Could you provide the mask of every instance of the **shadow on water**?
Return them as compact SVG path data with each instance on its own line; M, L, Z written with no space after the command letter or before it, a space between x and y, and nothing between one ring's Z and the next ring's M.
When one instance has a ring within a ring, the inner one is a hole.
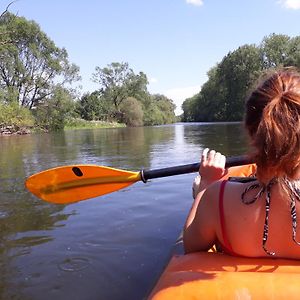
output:
M157 168L196 162L204 146L214 148L228 155L242 154L246 148L244 137L240 124L177 124L168 126L67 131L53 134L35 134L27 136L0 137L0 268L0 299L142 299L153 284L167 259L172 245L180 231L191 202L191 184L194 174L150 181L146 184L138 183L118 192L101 197L65 206L44 203L27 192L24 187L24 180L30 175L43 170L61 165L76 164L96 164L137 171L142 168Z

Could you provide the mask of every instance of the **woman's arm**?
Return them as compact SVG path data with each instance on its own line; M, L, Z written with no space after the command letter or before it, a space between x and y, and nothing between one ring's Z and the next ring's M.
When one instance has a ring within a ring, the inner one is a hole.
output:
M201 178L197 195L192 205L185 223L183 237L185 251L190 252L204 250L208 250L213 244L216 238L214 227L214 210L211 198L215 198L214 191L216 189L210 189L206 192L207 188L224 176L228 172L225 169L225 164L226 160L225 156L214 150L205 149L202 154L201 163L199 171Z
M183 240L185 253L201 251L207 251L213 246L217 239L216 235L215 226L216 215L215 206L213 202L214 192L212 188L208 188L204 193L199 202L198 206L196 210L195 215L193 219L189 225L186 223L183 234ZM215 184L211 185L214 189Z

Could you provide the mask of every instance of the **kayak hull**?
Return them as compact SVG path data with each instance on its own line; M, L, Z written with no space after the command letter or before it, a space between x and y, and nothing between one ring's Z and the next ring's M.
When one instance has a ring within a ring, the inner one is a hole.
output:
M150 296L149 299L156 300L172 299L176 300L187 299L299 299L300 295L300 261L282 259L260 258L249 258L235 257L220 253L208 252L201 252L185 255L174 255L167 266Z

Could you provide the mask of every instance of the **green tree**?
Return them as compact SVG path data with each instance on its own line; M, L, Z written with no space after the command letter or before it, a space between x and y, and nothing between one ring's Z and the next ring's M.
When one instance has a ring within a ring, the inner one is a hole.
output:
M120 111L120 106L124 100L130 97L138 97L138 95L147 92L147 83L148 83L146 75L142 72L135 74L131 68L130 69L128 63L122 63L114 62L103 68L96 67L95 72L92 76L93 81L100 85L100 91L105 99L113 106L115 110L114 115L118 120L123 117Z
M203 85L200 93L191 98L187 103L183 102L184 120L199 121L238 121L242 119L244 111L244 102L246 93L260 74L262 69L260 57L260 50L254 45L245 45L232 52L230 52L223 58L221 62L211 69L208 73L208 81Z
M78 67L69 63L67 52L64 48L60 49L47 36L34 21L29 21L22 17L18 17L10 13L6 12L0 19L0 86L5 92L5 102L17 101L20 105L30 108L36 107L40 102L44 102L51 98L51 96L56 88L57 83L63 84L71 83L75 80L79 79L78 72ZM1 32L6 32L2 35ZM6 42L9 39L10 43Z
M196 114L196 110L194 109L198 107L196 104L197 99L197 95L194 96L186 99L183 103L181 107L183 111L182 117L181 121L186 122L190 122L194 121L198 119L199 115Z
M286 61L286 65L289 66L295 66L299 68L300 68L300 36L296 36L296 37L290 39L288 47L288 53L290 54Z
M0 42L0 46L1 46L12 43L14 42L9 38L9 33L6 29L6 26L0 26L0 37L1 35ZM5 16L9 11L9 7L16 1L13 1L9 3L6 8L0 15L0 21L5 18Z
M163 95L157 94L153 95L152 96L153 101L158 108L162 115L162 123L160 124L166 124L173 123L176 121L176 117L174 111L176 107L172 100Z
M132 127L138 126L142 126L143 124L143 114L142 105L139 101L132 97L129 97L123 101L120 107L120 110L123 115L122 120L122 122L126 124L128 126L134 126Z
M148 94L143 96L139 101L141 101L144 113L143 121L146 126L165 124L173 123L177 120L174 111L176 107L172 100L163 95L157 94L152 95L148 93Z
M300 36L295 36L297 37L292 38L286 35L280 34L272 34L265 37L260 45L261 57L264 69L268 69L273 68L284 66L293 66L300 67Z
M219 94L221 91L219 106L218 105L219 115L218 119L226 121L229 120L234 121L238 121L242 120L244 112L244 103L247 92L260 75L262 70L259 49L254 45L243 45L233 52L226 55L218 67L218 76Z
M224 96L225 92L220 77L219 68L219 64L214 67L207 73L209 80L205 83L203 85L200 92L196 95L189 101L188 105L183 105L184 115L188 115L190 120L192 117L192 121L211 121L220 120L222 113L222 104L224 101Z
M79 102L78 101L76 110L83 119L91 121L92 120L98 120L109 121L113 118L112 117L114 111L112 106L106 101L101 92L97 91L92 92L94 93L83 95Z
M34 110L36 125L41 128L47 130L59 130L63 129L65 125L70 118L74 117L75 103L73 100L73 97L68 90L61 87L62 86L57 86L54 90L53 95L44 103L40 103L36 109Z
M275 68L285 66L292 66L300 67L300 36L291 38L286 35L281 35L271 34L263 39L259 46L253 45L243 45L236 50L227 54L218 64L209 71L208 76L208 81L203 85L200 93L192 98L183 103L183 111L184 109L183 119L191 121L237 121L242 120L244 112L244 102L250 89L262 73L271 68Z

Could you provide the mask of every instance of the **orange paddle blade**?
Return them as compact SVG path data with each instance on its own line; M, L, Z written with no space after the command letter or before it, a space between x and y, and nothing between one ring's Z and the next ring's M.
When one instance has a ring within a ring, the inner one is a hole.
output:
M30 176L25 182L26 188L38 197L46 201L54 203L63 204L71 203L99 196L124 188L142 179L141 178L140 173L115 169L114 168L92 165L73 165L54 168Z

